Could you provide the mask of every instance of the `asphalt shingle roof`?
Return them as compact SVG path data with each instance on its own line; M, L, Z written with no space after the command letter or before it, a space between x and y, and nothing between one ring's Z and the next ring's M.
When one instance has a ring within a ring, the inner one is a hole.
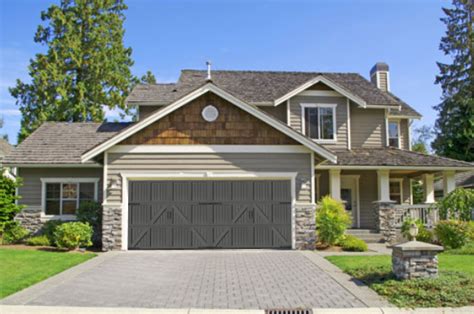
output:
M469 172L464 172L456 174L455 177L455 183L456 187L473 188L474 188L474 171L467 171ZM435 182L434 187L435 191L442 191L443 189L443 180L439 180Z
M350 150L336 151L335 153L338 159L337 165L366 166L416 166L463 167L470 168L474 167L474 164L466 162L438 156L424 154L416 152L387 147L382 148L358 148Z
M239 98L251 104L270 103L312 79L321 75L332 81L351 93L366 101L368 105L385 105L400 106L403 112L393 109L393 114L417 116L422 116L400 99L390 93L383 92L359 74L355 73L306 72L250 71L212 71L212 81L216 85ZM129 103L144 103L148 102L171 103L206 82L207 72L198 70L182 70L180 78L176 84L138 85L128 97Z
M95 146L107 140L131 124L129 123L76 123L46 122L28 137L9 154L4 158L3 163L10 164L81 164L81 155Z
M0 138L0 160L2 160L4 156L9 154L13 149L14 148L10 143L9 145L8 141L2 138Z

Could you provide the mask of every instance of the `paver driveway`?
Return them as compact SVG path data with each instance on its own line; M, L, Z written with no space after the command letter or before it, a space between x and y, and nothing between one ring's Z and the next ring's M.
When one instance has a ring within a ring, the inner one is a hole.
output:
M363 303L323 271L302 253L295 251L151 251L147 252L124 252L111 255L96 265L45 288L32 298L24 300L23 304L34 305L89 306L110 306L168 308L240 308L255 309L313 307L365 307Z

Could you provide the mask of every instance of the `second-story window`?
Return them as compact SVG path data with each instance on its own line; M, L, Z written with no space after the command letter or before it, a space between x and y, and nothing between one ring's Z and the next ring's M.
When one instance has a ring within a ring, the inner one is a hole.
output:
M389 146L399 148L399 125L398 121L389 121L388 130L388 142Z
M328 140L332 141L336 139L335 136L336 132L335 111L336 105L303 104L302 103L303 125L303 130L304 134L315 140Z

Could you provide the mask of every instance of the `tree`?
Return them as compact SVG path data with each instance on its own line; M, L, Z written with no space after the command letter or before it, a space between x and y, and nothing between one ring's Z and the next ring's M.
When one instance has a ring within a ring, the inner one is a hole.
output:
M442 102L434 107L438 112L438 117L435 126L436 137L432 145L437 154L466 161L474 161L474 35L473 30L474 0L453 0L453 8L442 8L445 15L441 20L447 27L445 36L441 38L440 48L445 54L451 56L452 64L437 63L440 73L436 78L436 83L441 85L443 91Z
M146 84L156 84L157 82L156 78L152 72L151 71L147 71L146 74L141 77L140 82Z
M16 189L22 185L22 182L20 178L12 178L4 173L4 169L0 169L1 173L0 174L0 234L3 229L5 223L12 221L16 214L20 212L23 207L22 205L17 205L16 201L20 199L20 197L16 195Z
M412 151L419 152L419 153L428 154L430 153L428 149L429 145L429 141L431 140L433 134L432 127L425 125L417 128L413 129L414 136L411 147ZM413 204L420 204L424 202L424 196L423 185L421 181L417 180L413 180L412 184Z
M39 25L33 41L47 46L47 53L39 53L30 61L29 72L32 82L27 84L18 79L15 87L9 89L20 108L22 117L19 141L21 141L45 121L67 121L71 122L100 121L104 120L104 105L110 109L120 108L127 114L129 109L125 106L125 99L135 81L129 68L134 64L131 58L132 49L123 46L123 22L125 18L123 12L128 8L121 0L61 0L60 5L53 5L41 13L41 19L47 25Z

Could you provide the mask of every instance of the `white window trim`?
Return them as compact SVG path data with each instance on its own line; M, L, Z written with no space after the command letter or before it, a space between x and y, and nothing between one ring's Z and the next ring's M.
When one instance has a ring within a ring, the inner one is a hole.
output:
M63 201L62 192L62 185L70 183L94 183L94 200L98 202L98 183L100 180L100 178L75 178L65 177L63 178L59 177L54 178L40 178L41 183L42 187L41 189L42 193L42 210L41 217L44 218L51 219L68 220L72 220L77 217L74 215L46 215L46 183L60 183L60 210L62 210L62 199ZM79 197L76 198L79 200Z
M399 183L400 191L400 205L403 205L404 203L403 186L403 178L391 178L390 177L389 182L397 182Z
M397 132L398 136L397 147L395 147L401 149L401 127L400 120L390 119L388 119L387 132L387 144L389 147L393 147L391 146L390 145L390 133L389 135L390 125L392 123L396 123L397 125L398 130Z
M314 103L302 103L300 104L301 108L301 120L302 132L305 136L306 135L305 124L305 109L308 108L331 108L333 112L333 130L334 138L332 139L313 139L316 143L329 144L336 144L337 142L337 135L336 116L336 112L337 104ZM320 128L318 128L318 136L320 132Z

